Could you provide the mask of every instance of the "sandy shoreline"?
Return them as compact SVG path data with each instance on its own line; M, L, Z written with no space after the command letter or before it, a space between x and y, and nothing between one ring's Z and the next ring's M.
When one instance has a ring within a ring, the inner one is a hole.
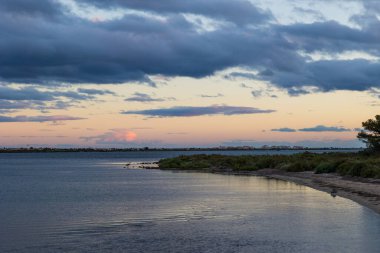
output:
M241 172L237 173L228 171L210 171L213 173L231 175L262 176L269 178L287 181L302 185L338 196L349 199L359 204L371 209L380 215L380 179L353 178L340 176L336 174L314 174L314 172L286 172L270 169L261 170L252 172Z
M274 169L264 169L257 171L237 172L229 171L211 171L211 173L235 175L258 176L263 176L269 178L283 180L310 187L311 188L345 198L349 199L355 202L371 209L380 214L380 179L352 178L354 177L343 177L336 174L316 174L312 171L304 172L286 172Z
M344 177L334 174L315 174L312 172L302 172L292 173L273 170L263 170L252 174L253 175L261 176L293 182L302 185L310 187L314 189L330 193L334 192L335 195L349 199L371 209L380 214L380 180L376 179L354 178Z
M314 174L314 172L288 172L272 169L265 169L257 171L237 172L230 170L200 170L199 172L233 175L260 176L292 182L309 187L345 198L349 199L369 208L380 214L380 179L352 178L354 177L343 177L336 174ZM147 163L145 164L139 164L138 168L153 169L159 169L158 164L156 163ZM173 171L180 171L178 170L170 170ZM181 170L185 172L188 170Z

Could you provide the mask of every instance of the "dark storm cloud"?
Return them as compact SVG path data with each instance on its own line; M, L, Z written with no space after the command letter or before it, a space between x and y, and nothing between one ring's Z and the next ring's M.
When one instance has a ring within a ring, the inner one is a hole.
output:
M156 85L146 75L187 76L198 78L210 75L219 70L238 65L261 65L267 62L274 68L288 68L289 64L280 58L280 54L293 64L302 64L302 58L288 50L292 46L281 38L271 38L264 29L231 26L211 32L203 33L198 33L193 25L180 14L172 13L163 21L136 15L128 15L123 18L101 23L95 23L68 16L61 22L53 22L46 20L20 17L16 20L11 14L2 13L2 20L0 27L0 46L0 79L7 82L49 84L50 83L121 83L131 81L143 82L152 86ZM198 2L200 11L204 5L208 5L207 1ZM213 8L208 11L212 14ZM258 24L252 21L252 25Z
M282 88L298 91L301 86L317 86L321 91L338 90L366 90L372 87L380 87L380 61L354 60L311 61L310 57L304 56L298 52L324 52L335 54L350 50L359 50L374 55L380 55L380 36L378 32L380 23L376 18L363 15L355 18L361 20L360 28L353 28L331 21L306 24L279 25L269 21L272 15L258 8L246 0L213 0L207 1L199 0L137 1L80 1L103 8L124 8L157 14L166 19L160 19L134 14L128 14L121 18L103 22L94 22L76 17L55 1L0 0L0 14L2 18L0 25L0 80L4 83L26 83L46 85L65 83L93 83L98 84L111 83L115 84L133 81L155 86L149 75L204 77L211 75L217 71L232 67L241 67L252 70L259 74L237 74L231 73L230 78L242 77L267 81ZM228 21L223 28L205 32L199 32L193 23L183 17L184 12ZM90 99L94 95L105 95L78 91L77 95L71 92L61 96L71 97L75 99ZM55 11L59 13L60 19L39 18L42 16L56 15ZM372 2L365 7L376 10L380 3ZM30 97L38 96L30 90ZM45 98L57 95L47 93ZM25 12L29 15L17 15Z
M125 111L121 114L135 114L156 117L188 117L208 115L236 115L249 114L272 113L276 111L272 110L264 110L252 107L247 107L227 106L222 105L218 106L208 106L202 107L182 106L178 106L169 108L155 109L142 110L130 111Z
M57 122L64 121L81 120L85 118L58 115L54 116L1 116L0 114L0 123L11 122Z

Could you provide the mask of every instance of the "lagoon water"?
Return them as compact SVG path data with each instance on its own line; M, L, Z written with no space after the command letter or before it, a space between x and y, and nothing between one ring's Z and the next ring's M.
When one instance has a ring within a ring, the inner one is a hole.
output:
M380 215L351 201L288 182L257 177L214 175L203 173L177 173L165 171L123 168L125 163L133 161L153 161L163 157L176 156L179 152L130 152L126 153L68 153L0 154L0 252L219 252L362 252L380 252ZM235 151L227 154L253 153Z

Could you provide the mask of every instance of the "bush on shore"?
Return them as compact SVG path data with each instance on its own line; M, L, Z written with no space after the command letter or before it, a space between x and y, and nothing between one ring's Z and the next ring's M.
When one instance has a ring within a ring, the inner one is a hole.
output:
M163 159L159 161L159 165L160 169L182 170L229 171L254 171L262 169L277 169L289 172L313 171L316 173L337 173L343 176L348 176L372 178L380 178L380 155L361 153L328 153L318 154L306 152L304 153L289 155L259 155L255 156L251 155L236 156L214 155L203 155L181 156L174 158Z

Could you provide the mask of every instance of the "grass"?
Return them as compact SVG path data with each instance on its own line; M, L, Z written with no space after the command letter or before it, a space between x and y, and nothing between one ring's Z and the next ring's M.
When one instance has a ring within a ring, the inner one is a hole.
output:
M344 176L350 176L372 178L380 178L380 154L371 154L363 152L359 153L328 153L318 154L306 152L304 153L289 155L260 155L254 156L250 155L238 156L212 155L203 155L181 156L174 158L163 159L159 161L159 169L182 170L200 170L209 171L213 170L246 171L254 171L267 168L283 170L289 172L313 171L316 173L337 173Z

